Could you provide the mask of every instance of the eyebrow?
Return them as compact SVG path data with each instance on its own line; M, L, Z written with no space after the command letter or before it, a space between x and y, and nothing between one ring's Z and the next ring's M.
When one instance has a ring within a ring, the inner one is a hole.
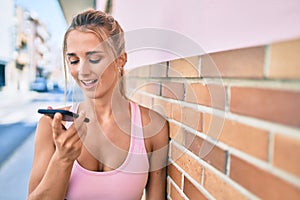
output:
M86 55L90 55L94 54L105 53L101 51L89 51L91 52L87 52Z
M66 53L67 56L75 56L77 54L73 53Z
M85 53L87 54L85 55L91 55L96 54L103 53L105 52L99 51L90 51ZM76 56L76 53L68 53L65 55L70 56Z

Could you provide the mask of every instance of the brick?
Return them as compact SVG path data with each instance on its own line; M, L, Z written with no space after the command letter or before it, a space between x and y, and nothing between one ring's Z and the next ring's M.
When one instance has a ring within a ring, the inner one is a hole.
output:
M178 104L172 104L172 118L177 121L182 123L196 130L201 131L202 131L202 113L191 108L182 106Z
M210 105L210 96L208 91L204 84L198 83L192 83L186 82L185 85L185 98L184 100L191 103L198 104L198 102L200 102L200 100L203 100L204 103L200 103L199 104ZM204 96L202 96L199 94L200 92L204 93ZM205 101L204 99L205 96Z
M174 165L170 164L169 166L168 164L168 174L169 176L175 183L179 188L182 188L182 174Z
M136 88L136 86L138 85L137 81L138 83L138 79L132 78L133 77L128 77L126 80L126 89Z
M131 69L126 71L126 76L129 77L149 77L150 73L150 65L144 65L146 66L142 66L134 68Z
M182 118L182 123L190 127L191 128L196 129L194 130L202 131L202 113L193 109L189 107L183 107L182 112L183 120Z
M225 110L226 94L225 86L221 85L209 84L208 85L200 83L192 83L188 85L186 85L186 95L185 99L187 102L196 103L202 105L209 106L215 108L222 109L220 110Z
M183 113L182 109L183 109L181 105L179 104L173 103L171 104L172 110L172 118L177 121L180 122L182 121L183 117Z
M154 98L153 105L152 109L169 118L173 117L172 116L172 107L170 102L163 100L162 99Z
M183 144L184 138L184 132L183 128L182 128L177 125L173 123L169 123L169 125L170 131L169 129L171 139L175 141L180 144Z
M130 97L129 95L128 98L135 102L140 102L142 98L142 95L139 93L132 93Z
M181 195L179 191L171 184L170 195L172 200L184 200L184 199Z
M300 177L300 140L280 134L275 134L274 139L274 144L273 161L273 165L299 177Z
M204 200L209 199L205 197L198 188L185 177L184 178L184 186L183 190L186 195L189 199L190 200Z
M209 164L213 166L220 171L224 173L225 173L226 163L227 162L226 158L227 152L221 149L214 144L213 144L209 142L205 141L205 143L203 143L203 146L201 150L200 154L203 154L203 160L204 160Z
M282 199L300 199L300 188L298 188L294 185L289 183L270 173L258 167L254 164L252 164L242 159L232 155L231 157L230 170L230 177L235 181L257 196L263 199L281 200Z
M165 97L174 99L179 100L183 100L184 96L184 85L183 83L173 82L164 82L162 85L162 96Z
M224 85L208 84L207 86L211 97L211 102L210 106L213 108L216 108L221 110L225 110L226 98L226 90Z
M271 78L295 79L300 79L300 59L299 55L300 49L300 39L295 39L297 40L293 40L275 43L270 45L269 48L270 53L269 62L269 71L268 76Z
M199 57L197 56L192 56L194 57L183 58L170 61L170 64L168 72L168 77L198 77L198 69Z
M187 88L186 92L186 96L185 100L188 102L195 103L202 105L209 106L211 105L211 96L208 88L207 85L206 85L199 83L191 83L190 85L185 88Z
M152 106L153 98L149 96L142 94L138 93L141 95L138 96L139 98L136 102L148 108L152 108Z
M226 116L220 117L212 114L204 113L203 116L203 133L217 141L218 141L220 136L222 132L224 127L224 123L225 119L223 118Z
M154 64L150 65L150 77L160 77L162 78L167 77L167 62L161 62L163 63Z
M176 162L177 165L193 178L196 182L200 182L201 178L201 166L198 161L197 161L193 158L184 152L183 152L173 145L171 145L171 156L172 160Z
M135 92L136 93L138 91L139 85L143 84L144 80L131 78L127 78L129 79L126 79L125 86L126 95L129 97L133 96Z
M169 157L170 157L172 161L176 161L178 159L182 156L184 152L182 151L178 148L171 142L169 146Z
M138 92L139 91L143 91L151 94L157 95L160 95L160 83L148 82L144 82L136 88Z
M265 49L264 46L259 46L257 47L253 47L226 51L209 54L201 57L201 76L206 77L226 77L249 78L263 78L263 73Z
M300 127L300 108L299 104L300 100L300 92L280 90L276 90L259 88L233 87L232 86L231 91L230 111L236 113L250 116L274 122L288 125L293 126Z
M199 156L199 153L203 143L203 139L198 136L197 135L185 130L184 135L184 144L185 148L186 148L196 155L197 156Z
M226 159L226 151L223 150L216 146L216 145L209 142L192 133L191 133L187 131L185 133L185 147L195 154L197 156L204 160L209 164L213 166L220 171L224 173L225 173Z
M145 92L156 95L160 96L160 87L161 87L160 83L156 82L151 82L145 79L137 79L131 78L127 80L126 79L125 91L127 92L125 92L128 98L131 98L136 93L141 92Z
M208 169L206 167L204 170L204 182L203 187L216 199L224 200L231 199L235 199L244 200L249 199L238 191L238 190L228 183L226 182L220 177Z
M216 116L205 113L204 116L204 133L211 135L217 136L218 140L232 147L251 155L263 160L267 161L268 157L268 152L269 138L268 131L260 129L250 126Z

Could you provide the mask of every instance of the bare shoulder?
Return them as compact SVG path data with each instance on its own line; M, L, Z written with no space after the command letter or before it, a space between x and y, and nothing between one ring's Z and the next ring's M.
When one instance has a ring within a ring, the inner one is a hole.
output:
M161 115L157 112L148 108L141 106L140 106L142 122L143 124L143 129L145 137L149 139L151 144L152 150L155 149L160 148L164 146L168 143L169 137L169 125L167 120Z
M52 141L52 129L51 124L52 126L52 122L51 118L44 115L39 119L39 120L37 125L35 138L36 142L34 143L42 143L43 145Z
M139 105L141 112L142 118L145 125L150 123L151 124L153 125L153 123L166 122L166 120L162 115L155 111L140 105Z

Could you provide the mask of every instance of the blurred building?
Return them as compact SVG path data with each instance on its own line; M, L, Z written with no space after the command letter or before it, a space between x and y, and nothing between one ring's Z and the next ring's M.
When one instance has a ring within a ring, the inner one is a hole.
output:
M46 26L40 21L36 13L28 11L18 6L16 6L8 0L6 5L0 8L1 10L7 10L4 13L6 16L1 17L7 20L1 24L6 24L6 34L0 38L1 43L6 43L5 49L6 55L2 56L0 71L0 86L2 90L18 90L25 91L30 89L30 83L34 81L38 77L48 76L47 72L44 70L49 63L50 48L47 42L49 40L50 36ZM7 6L10 2L10 10L8 13Z
M1 25L0 38L0 42L1 46L0 51L0 88L1 88L7 84L7 81L6 70L14 58L14 53L13 55L14 49L14 26L15 22L14 11L14 2L10 0L1 0L0 3L0 21Z
M0 42L1 46L0 51L0 91L26 91L30 89L30 84L38 77L43 77L52 79L57 82L57 78L53 78L57 73L61 73L61 58L60 54L57 54L57 46L55 47L49 43L51 36L47 28L36 13L16 5L15 1L7 0L1 0L0 5L0 21L1 25L0 38ZM96 0L88 0L84 1L78 0L58 0L59 3L68 24L75 13L88 8L96 8Z
M41 23L37 16L34 12L29 12L25 10L20 7L16 7L16 15L17 19L16 28L16 61L15 59L16 68L21 74L27 78L19 80L17 87L20 90L24 85L23 89L28 89L30 82L34 81L36 77L40 77L47 76L44 72L45 67L50 60L46 58L50 51L50 49L48 46L47 41L49 38L49 34L45 25Z

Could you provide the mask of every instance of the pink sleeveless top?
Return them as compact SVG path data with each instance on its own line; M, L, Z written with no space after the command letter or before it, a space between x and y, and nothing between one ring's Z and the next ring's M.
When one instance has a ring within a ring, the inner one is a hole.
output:
M140 111L139 107L137 104L130 102L131 110L131 138L129 151L126 159L120 167L112 171L102 172L91 171L84 168L76 161L74 163L70 178L69 185L66 197L67 200L141 200L148 178L149 163L145 146L144 141ZM77 112L78 109L78 105L73 105L70 111ZM70 123L65 126L69 127Z

